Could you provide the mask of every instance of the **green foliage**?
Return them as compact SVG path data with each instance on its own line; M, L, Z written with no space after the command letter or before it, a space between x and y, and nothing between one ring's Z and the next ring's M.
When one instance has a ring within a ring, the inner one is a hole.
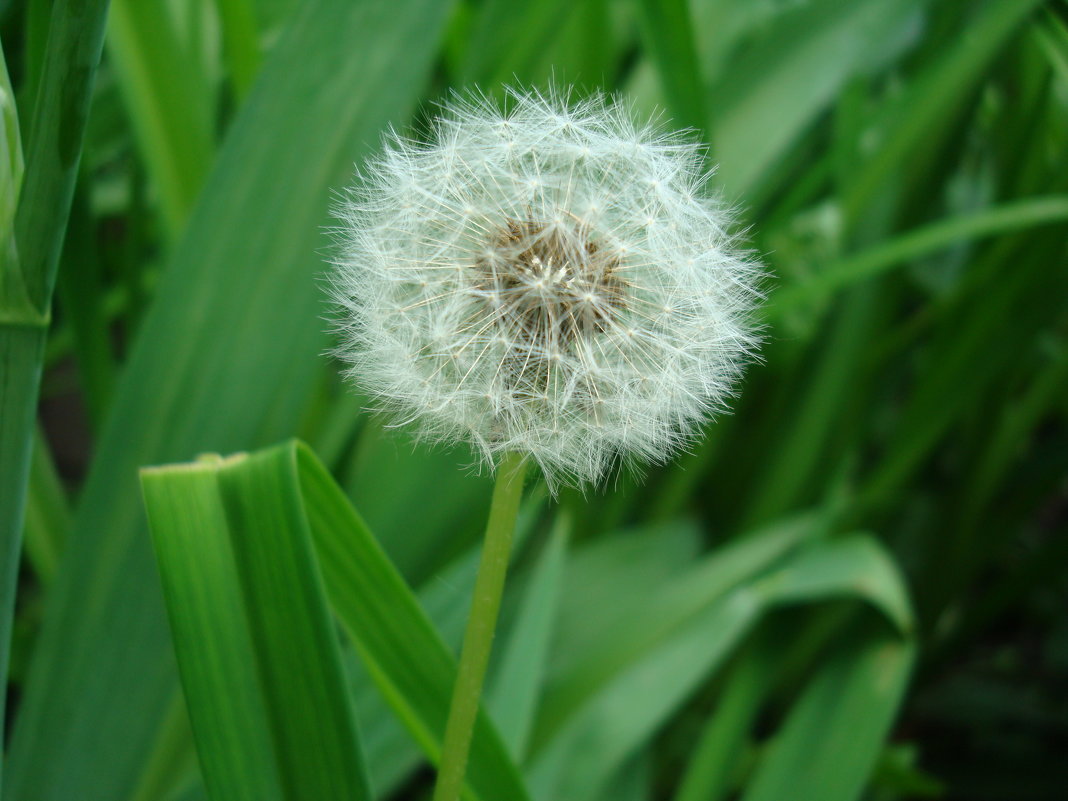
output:
M496 96L507 82L617 91L637 110L698 131L751 247L768 265L764 360L750 367L735 408L678 462L526 509L469 774L472 798L598 801L963 798L1050 801L1063 795L1064 696L1068 341L1068 11L1060 0L794 2L603 0L400 0L395 3L273 0L112 0L104 36L103 3L14 0L0 10L5 75L0 84L0 390L0 629L13 648L4 801L345 798L420 799L438 751L490 488L468 452L428 451L388 428L336 379L322 278L330 248L328 206L391 124L421 132L438 96L472 84ZM151 535L136 478L139 467L183 462L144 474ZM11 638L3 608L18 586ZM201 452L252 455L192 462ZM264 447L300 435L304 446Z

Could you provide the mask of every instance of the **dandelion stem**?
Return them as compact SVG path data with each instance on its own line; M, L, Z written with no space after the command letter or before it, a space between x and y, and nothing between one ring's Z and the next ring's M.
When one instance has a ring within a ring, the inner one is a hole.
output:
M522 455L513 453L504 458L498 471L471 608L467 625L445 733L433 801L458 801L464 780L473 730L500 606L513 535L522 492L526 463Z

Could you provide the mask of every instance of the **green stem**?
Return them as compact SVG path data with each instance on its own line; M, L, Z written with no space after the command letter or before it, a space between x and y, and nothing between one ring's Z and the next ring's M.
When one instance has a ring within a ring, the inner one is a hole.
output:
M433 801L458 801L463 785L473 729L479 707L480 696L495 630L522 491L526 464L522 455L510 454L503 461L499 468L477 577L444 739Z
M28 129L24 126L21 138L27 142L26 163L13 229L16 240L10 241L10 230L0 230L0 681L6 681L30 459L43 352L50 319L51 298L78 166L94 77L101 50L108 0L68 0L54 4L34 109ZM0 694L0 721L4 715L4 697Z

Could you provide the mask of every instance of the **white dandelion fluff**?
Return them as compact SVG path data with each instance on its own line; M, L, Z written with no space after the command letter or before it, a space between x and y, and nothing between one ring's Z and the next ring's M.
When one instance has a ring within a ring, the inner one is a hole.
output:
M490 463L506 452L526 453L539 463L550 485L598 480L619 460L662 461L686 442L710 414L722 409L756 340L747 317L755 302L758 265L735 249L726 210L709 195L701 148L682 137L636 123L626 108L602 96L569 104L562 95L512 91L506 109L484 99L456 100L444 107L428 144L394 136L339 207L341 246L332 287L341 308L339 356L348 364L348 374L380 404L433 440L472 442Z

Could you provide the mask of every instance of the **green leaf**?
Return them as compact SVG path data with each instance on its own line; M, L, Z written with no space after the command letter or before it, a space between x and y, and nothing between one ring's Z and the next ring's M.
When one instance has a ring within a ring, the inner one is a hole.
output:
M3 51L0 46L0 257L5 254L10 246L16 209L24 171L23 151L15 97L10 81Z
M883 627L856 632L824 662L791 711L743 795L743 801L855 801L861 793L881 750L887 733L901 701L915 656L915 644Z
M326 470L308 448L299 447L300 481L311 532L332 606L354 644L366 668L404 724L432 761L438 759L456 671L455 661L402 578ZM472 790L482 799L506 798L520 800L528 797L521 778L488 718L480 712L474 731L467 780Z
M889 268L939 251L957 243L1068 219L1068 196L1049 196L1021 200L952 219L939 221L895 237L866 250L827 266L810 280L798 285L784 287L775 293L765 313L772 319L778 319L797 307L825 299L838 290L879 275Z
M302 5L272 51L232 127L183 237L164 272L116 391L77 513L67 552L53 588L10 748L11 792L22 801L68 801L72 798L125 799L133 792L177 683L163 608L137 492L136 471L140 465L189 459L203 450L234 451L272 442L294 431L326 348L321 251L331 188L350 182L353 163L375 146L386 123L406 121L426 78L447 8L435 0L405 0L387 5L320 0Z
M33 450L25 515L24 549L38 579L46 584L52 580L64 548L71 521L71 514L67 497L53 461L48 445L39 426L34 433Z
M416 586L431 575L436 568L477 541L485 524L485 510L489 506L492 484L488 476L471 476L464 467L477 462L478 457L467 448L446 449L413 446L395 431L385 430L377 420L367 425L361 434L345 487L353 501L392 560L411 583ZM424 504L397 503L397 486L404 486L411 497L428 498Z
M138 786L132 796L132 801L171 801L180 793L194 786L202 800L207 797L201 781L201 772L193 742L193 737L184 694L179 687L175 692L167 711Z
M20 132L4 56L0 50L0 148L0 327L0 676L6 688L29 471L45 339L50 322L51 298L81 153L86 119L102 43L107 0L92 0L55 7L33 113L22 120L25 129ZM26 140L25 169L22 173L21 141ZM0 699L0 719L4 718L6 693Z
M573 11L573 5L562 0L532 0L519 4L509 0L487 0L479 5L474 19L471 24L471 33L460 80L466 83L478 83L493 91L499 84L511 82L516 75L523 76L536 61L540 50L546 46L561 25L565 17Z
M711 554L705 561L675 577L657 592L643 592L643 610L622 615L622 626L609 629L604 642L593 642L590 659L573 667L553 687L542 713L531 771L531 784L540 798L588 799L600 793L609 779L729 657L764 614L782 603L805 603L844 598L868 601L907 635L913 623L899 574L884 550L872 538L856 535L836 540L821 540L819 518L802 518L752 535L738 544ZM624 651L611 646L629 637ZM561 709L561 695L569 699L569 707ZM569 756L577 753L584 754L580 761ZM886 624L873 617L880 630Z
M360 800L371 797L350 700L346 692L334 624L327 610L324 590L298 480L298 452L290 445L283 445L245 457L236 457L220 467L218 477L256 656L256 664L286 799L310 801L329 798Z
M197 742L201 773L213 800L281 801L285 797L276 768L266 710L255 667L256 663L223 502L218 490L217 463L203 463L142 471L142 485L188 711Z
M914 37L920 3L915 1L887 3L880 0L854 2L845 7L833 0L803 4L771 21L766 32L739 57L732 59L718 78L709 106L712 111L713 157L720 164L717 178L734 196L750 192L820 113L834 100L839 90L852 75L869 72L896 56Z
M531 767L532 783L552 790L539 792L539 798L587 799L598 793L627 759L663 725L708 674L724 661L757 619L760 610L746 590L736 590L699 612L669 636L613 672L552 735L552 741L538 753ZM570 757L581 753L581 760Z
M215 155L214 132L215 97L197 53L192 52L179 38L170 4L161 0L112 0L108 23L107 48L146 165L159 196L163 221L172 240L180 233L188 218Z
M243 99L252 85L261 61L259 34L256 19L256 8L252 0L216 0L222 31L225 56L231 83L239 99Z
M755 589L770 603L799 603L834 598L858 598L868 601L905 635L912 631L913 621L906 589L899 571L882 545L870 535L856 535L820 542L805 550L778 570L771 573L756 585Z
M887 105L880 119L879 145L854 175L842 199L844 216L850 226L861 220L877 195L890 183L913 180L923 175L931 150L951 128L950 122L983 76L985 68L1036 5L1039 0L998 0L979 6L973 17L962 22L968 34L953 41L909 87L896 103Z
M193 725L208 790L214 799L274 797L287 799L370 798L369 787L341 665L336 632L327 610L319 571L311 546L296 473L296 455L292 446L281 446L252 455L142 471L142 481ZM273 760L261 741L263 730L269 732L273 746Z
M739 586L759 575L801 543L819 532L819 523L813 517L802 517L769 528L742 541L720 549L677 578L660 593L645 599L632 614L599 632L586 646L584 657L551 683L539 716L531 752L537 753L577 710L631 664L656 648L659 643L668 642L695 617L710 614L708 610L727 597ZM742 616L744 604L738 609L719 614Z
M673 801L718 801L728 796L734 770L748 742L750 730L769 686L776 660L780 655L781 642L776 642L772 648L766 628L755 635L758 641L743 650L741 657L735 661L724 681L717 705L689 756L687 767Z
M656 65L667 103L675 127L690 127L701 137L708 124L704 99L705 93L695 47L695 41L688 3L684 0L643 0L639 3L644 41L651 57Z

